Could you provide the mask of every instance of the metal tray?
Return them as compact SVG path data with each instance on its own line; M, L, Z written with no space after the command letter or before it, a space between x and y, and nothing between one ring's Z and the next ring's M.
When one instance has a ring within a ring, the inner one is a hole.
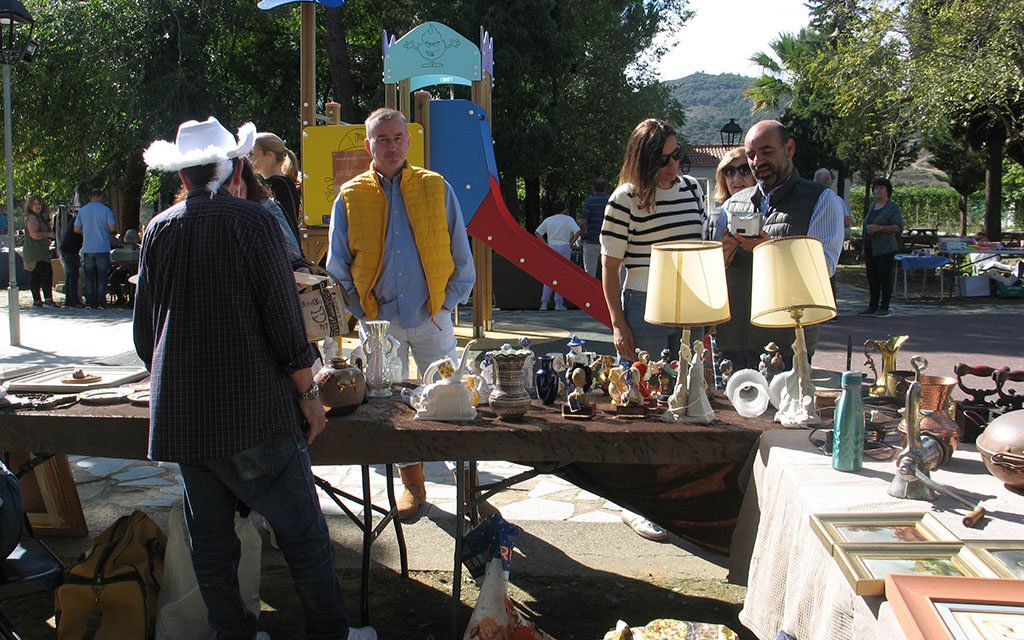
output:
M87 365L82 366L68 366L51 368L40 372L18 378L8 383L8 390L13 393L22 392L73 393L94 389L116 387L143 379L150 373L142 367ZM94 382L81 384L65 383L61 380L70 377L72 373L79 369L88 375L99 375L101 379Z

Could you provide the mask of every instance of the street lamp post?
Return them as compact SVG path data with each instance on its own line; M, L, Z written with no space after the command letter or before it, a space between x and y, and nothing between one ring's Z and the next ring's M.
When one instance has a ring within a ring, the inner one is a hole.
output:
M730 118L729 122L724 125L720 131L721 140L723 145L732 146L738 145L742 135L742 129L735 121L735 119Z
M12 157L11 73L12 66L23 59L31 59L35 54L38 45L32 40L34 25L32 17L22 3L18 0L0 0L0 62L3 72L4 134L8 228L9 307L10 337L10 345L15 346L21 345L15 247L14 196Z

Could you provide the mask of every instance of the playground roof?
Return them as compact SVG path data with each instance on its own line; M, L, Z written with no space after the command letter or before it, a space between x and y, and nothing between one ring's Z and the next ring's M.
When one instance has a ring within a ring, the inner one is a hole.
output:
M725 153L734 148L734 145L712 144L695 144L687 153L693 167L716 167Z

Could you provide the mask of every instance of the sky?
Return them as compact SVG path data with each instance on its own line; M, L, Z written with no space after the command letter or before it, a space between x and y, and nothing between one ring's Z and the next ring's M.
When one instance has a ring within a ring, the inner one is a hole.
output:
M783 32L797 32L808 23L808 10L802 0L691 0L687 5L695 14L678 34L678 45L663 58L659 67L660 80L671 80L702 71L709 74L734 73L752 77L761 76L761 69L748 59L757 52L770 50L769 43Z

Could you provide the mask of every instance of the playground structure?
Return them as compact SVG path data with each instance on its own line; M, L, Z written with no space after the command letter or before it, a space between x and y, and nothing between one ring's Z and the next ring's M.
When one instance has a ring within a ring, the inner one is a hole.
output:
M492 327L492 249L608 327L611 321L600 283L520 226L507 207L500 190L489 120L493 74L494 42L485 30L480 30L480 47L445 25L427 21L399 38L383 33L385 106L397 109L405 115L413 142L409 162L443 174L456 193L472 244L477 280L473 296L473 337L484 337ZM333 202L342 183L366 169L370 158L361 145L366 133L361 125L341 125L333 108L332 124L316 127L312 101L314 2L303 2L301 100L303 176L304 248L308 257L317 261L327 253L328 229ZM471 100L432 98L423 88L454 85L471 87Z

